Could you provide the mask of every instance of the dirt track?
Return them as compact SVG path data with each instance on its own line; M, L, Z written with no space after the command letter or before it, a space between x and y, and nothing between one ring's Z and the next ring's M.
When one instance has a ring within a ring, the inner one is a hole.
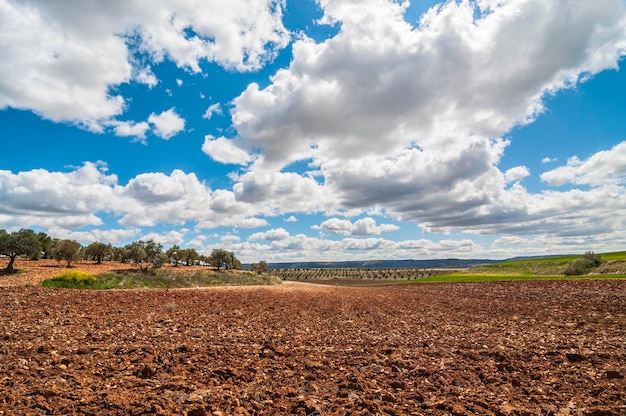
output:
M269 414L324 415L406 414L461 415L479 414L516 415L626 415L626 280L590 280L583 281L446 284L358 288L320 286L290 282L276 287L203 289L199 290L81 291L46 289L34 287L1 287L0 297L0 415L75 414L111 415L118 414L246 415Z

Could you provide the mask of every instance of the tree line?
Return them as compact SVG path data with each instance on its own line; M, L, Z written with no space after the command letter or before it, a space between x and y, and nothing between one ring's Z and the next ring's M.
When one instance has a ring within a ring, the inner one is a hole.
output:
M8 264L2 273L14 273L14 262L17 257L27 257L32 260L43 259L53 259L67 262L67 267L71 267L71 262L81 260L91 260L100 263L104 261L116 261L124 263L131 263L141 271L161 268L165 263L170 263L177 267L181 265L203 265L216 267L218 271L222 269L242 269L242 265L233 252L221 249L214 249L209 256L202 255L192 248L181 248L177 244L164 251L163 245L152 240L145 241L141 240L130 243L122 247L117 247L97 241L85 246L73 240L53 238L43 232L36 233L29 229L22 229L10 233L0 228L0 254L9 258Z

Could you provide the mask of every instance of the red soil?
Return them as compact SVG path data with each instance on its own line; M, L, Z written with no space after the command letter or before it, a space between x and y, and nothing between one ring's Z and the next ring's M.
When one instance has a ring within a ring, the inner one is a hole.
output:
M271 287L222 288L183 290L79 291L20 286L0 286L0 415L68 414L245 415L295 414L302 415L472 415L626 415L626 280L574 280L455 284L431 284L358 288L289 283Z

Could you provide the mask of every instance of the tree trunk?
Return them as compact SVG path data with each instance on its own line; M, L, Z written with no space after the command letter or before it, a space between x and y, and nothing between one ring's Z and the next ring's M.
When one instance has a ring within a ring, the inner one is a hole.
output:
M17 254L10 256L10 260L4 271L8 273L12 273L14 270L13 266L15 259L17 256Z

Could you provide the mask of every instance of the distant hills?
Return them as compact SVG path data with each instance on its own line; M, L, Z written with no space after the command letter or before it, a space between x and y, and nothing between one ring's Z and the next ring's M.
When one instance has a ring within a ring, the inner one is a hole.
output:
M413 260L381 260L359 261L317 262L298 262L268 263L269 269L308 269L353 268L376 269L415 268L465 268L477 265L491 264L500 262L502 260L476 259L456 259Z

